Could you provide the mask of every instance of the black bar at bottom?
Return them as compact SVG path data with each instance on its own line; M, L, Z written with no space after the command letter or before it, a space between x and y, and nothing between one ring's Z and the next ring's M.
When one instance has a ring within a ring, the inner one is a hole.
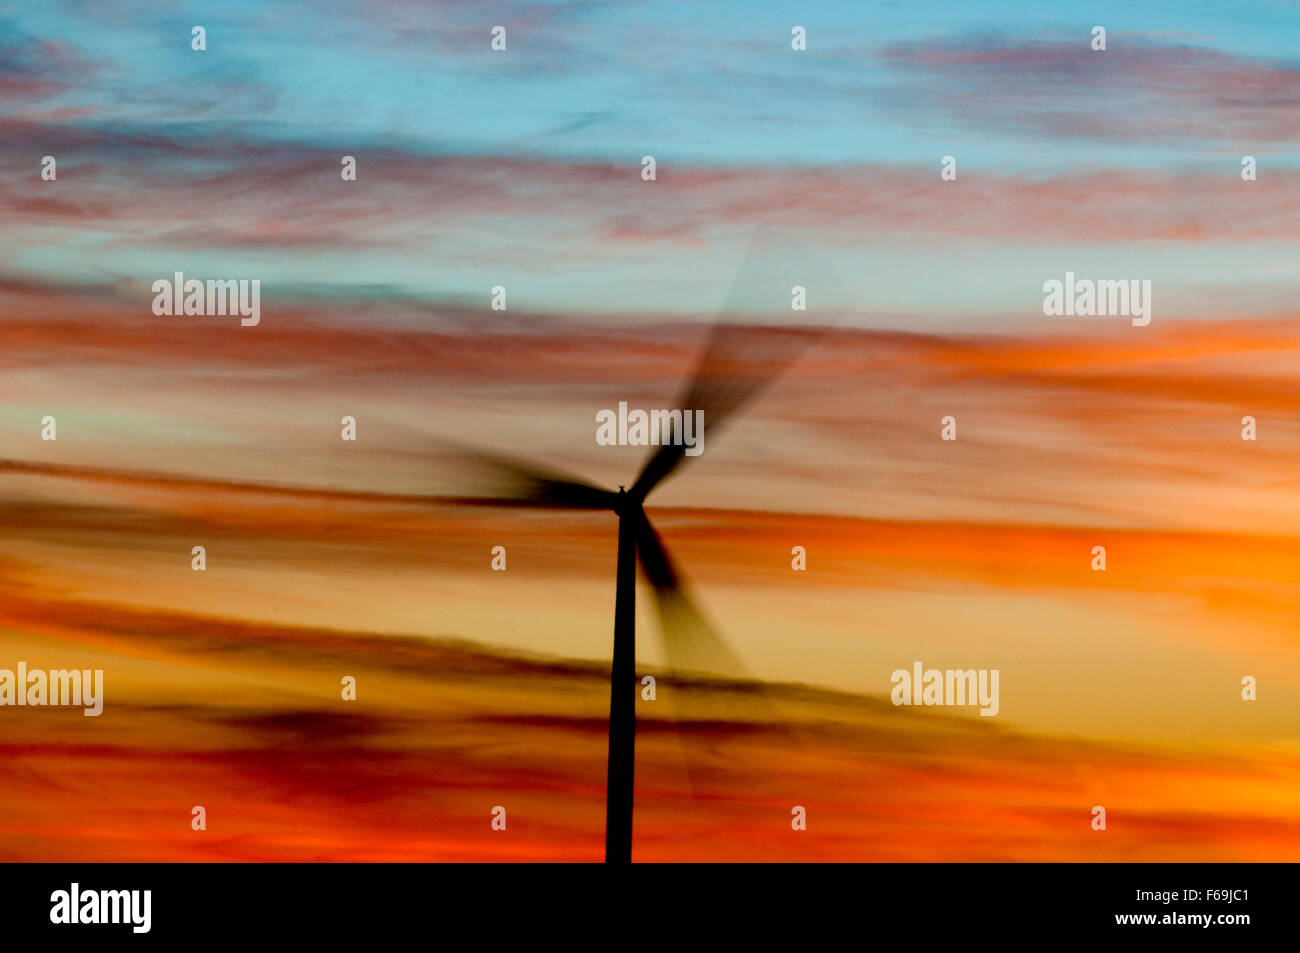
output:
M1294 934L1295 865L1258 864L1040 865L639 865L613 872L603 865L483 865L11 864L0 868L0 932L7 941L23 938L50 944L39 949L71 949L84 942L129 946L197 940L284 939L296 945L353 936L373 942L423 936L461 945L517 933L523 939L610 937L603 924L612 924L624 940L714 939L730 947L747 935L770 943L786 939L812 949L846 932L865 943L899 932L919 944L1134 935L1135 940L1180 943L1198 936L1225 944ZM51 921L70 920L72 885L86 914L126 922L95 924ZM145 890L149 891L147 933L143 928Z

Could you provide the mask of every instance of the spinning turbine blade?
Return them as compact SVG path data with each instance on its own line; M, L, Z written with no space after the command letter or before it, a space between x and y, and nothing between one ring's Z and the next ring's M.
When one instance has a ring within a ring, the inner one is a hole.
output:
M459 465L458 471L466 467L476 471L481 480L461 501L474 505L516 506L538 508L613 510L619 494L601 488L573 475L512 458L505 455L434 436L405 424L389 420L383 422L380 429L396 434L396 445L413 449L406 451L417 457L431 458L444 457Z
M702 409L706 447L712 441L735 413L781 373L822 332L719 324L712 331L707 349L690 386L678 404L683 413ZM685 444L664 444L651 455L629 492L637 499L643 499L685 460Z
M678 726L683 768L691 797L708 797L726 774L748 763L733 744L759 744L783 757L796 756L806 745L761 683L750 676L725 641L696 608L662 541L642 511L638 511L636 525L636 540L639 560L655 595L669 670L676 676L668 701ZM693 738L697 729L713 740L701 745ZM709 673L726 676L725 681L709 677Z
M508 474L512 481L508 495L453 495L397 493L257 482L129 469L42 463L0 457L0 472L166 490L213 491L225 493L278 496L350 503L406 505L463 505L587 509L609 509L618 495L586 483L554 476L519 464L496 462L497 468Z
M619 497L618 493L602 489L579 478L509 459L500 455L459 447L454 451L458 457L476 465L482 470L489 472L498 482L497 490L501 494L490 498L499 500L501 504L553 508L614 510Z
M779 290L770 274L771 264L759 256L760 248L777 248L771 235L764 234L762 243L756 235L749 248L708 339L707 345L691 382L682 395L677 406L684 413L702 409L704 433L711 441L743 406L769 384L826 331L824 327L797 328L724 323L727 317L741 314L745 303L755 304L770 313L778 313ZM642 500L684 461L686 446L680 444L665 444L652 453L629 493L637 500Z
M670 666L677 671L713 672L731 676L739 675L741 667L736 656L696 607L685 588L684 582L668 554L661 539L641 509L623 518L635 519L634 532L639 560L654 594L660 619L662 636Z

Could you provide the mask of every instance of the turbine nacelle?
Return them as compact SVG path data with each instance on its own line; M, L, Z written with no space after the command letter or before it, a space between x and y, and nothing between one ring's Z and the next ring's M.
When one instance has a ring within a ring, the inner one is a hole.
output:
M643 499L627 491L625 487L620 485L618 492L613 501L612 506L613 511L621 517L628 515L633 515L639 511L643 512Z

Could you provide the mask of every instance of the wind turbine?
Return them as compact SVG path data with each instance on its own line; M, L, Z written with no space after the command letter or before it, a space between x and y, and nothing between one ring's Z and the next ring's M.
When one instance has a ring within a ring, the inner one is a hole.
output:
M577 478L556 475L512 460L470 452L479 460L516 480L515 492L497 496L464 498L464 502L509 506L612 511L618 518L615 609L610 692L606 816L606 863L627 863L631 861L636 721L636 645L635 626L636 566L638 562L653 591L670 655L676 641L696 656L704 655L736 672L733 656L696 608L675 565L643 508L648 496L687 460L685 443L663 444L651 453L630 488L605 489ZM817 331L716 324L695 376L676 407L684 414L703 409L704 446L708 448L719 430L736 412L798 354Z

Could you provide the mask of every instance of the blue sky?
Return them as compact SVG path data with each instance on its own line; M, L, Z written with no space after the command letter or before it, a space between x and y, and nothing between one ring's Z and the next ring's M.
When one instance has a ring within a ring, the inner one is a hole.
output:
M1248 314L1276 314L1294 294L1294 229L1278 218L1295 195L1300 124L1300 7L1293 3L1167 4L420 3L384 0L376 3L176 5L72 2L12 11L0 23L0 63L8 84L0 108L9 132L0 167L12 194L80 205L55 218L16 212L6 224L19 249L7 264L17 276L45 281L142 283L175 270L262 274L269 299L316 293L362 300L374 295L472 305L502 282L517 290L519 306L542 312L705 313L724 297L752 230L775 224L807 238L790 274L831 273L817 300L866 312L859 320L911 327L1037 327L1041 282L1068 270L1122 270L1157 281L1161 308L1197 317L1226 302ZM35 161L48 152L60 158L59 191L28 189ZM341 206L335 165L342 154L358 155L362 175ZM1044 212L1043 183L1065 196L1074 176L1093 176L1077 195ZM959 183L939 183L941 156L958 156ZM1261 181L1239 182L1243 154L1258 156ZM658 160L660 180L642 184L638 164L647 153ZM1088 49L1093 25L1108 28L1107 52ZM507 27L507 52L489 49L490 29ZM207 51L190 50L190 27L207 28ZM808 51L790 50L793 25L807 28ZM614 174L627 186L583 187ZM390 182L375 182L379 157Z
M1093 24L1106 25L1111 59L1132 56L1136 44L1203 51L1296 68L1300 39L1300 6L1289 3L1235 3L1230 17L1219 4L1018 4L710 3L351 4L273 5L235 2L179 5L160 17L149 5L58 3L9 16L4 33L72 43L100 68L64 95L67 103L95 102L108 118L129 128L171 122L239 124L241 135L309 143L410 145L427 151L504 152L621 160L647 152L690 162L906 162L948 144L978 162L1051 167L1065 154L1075 161L1124 164L1205 161L1193 149L1080 136L1065 143L1038 142L1033 135L995 135L968 124L908 115L890 104L894 91L919 75L888 61L883 51L948 40L969 44L1087 44ZM189 49L189 30L196 23L208 29L208 52L199 56ZM489 29L500 22L509 30L506 54L489 51ZM790 50L790 28L797 23L808 29L809 49L800 55ZM964 81L954 70L953 93Z

